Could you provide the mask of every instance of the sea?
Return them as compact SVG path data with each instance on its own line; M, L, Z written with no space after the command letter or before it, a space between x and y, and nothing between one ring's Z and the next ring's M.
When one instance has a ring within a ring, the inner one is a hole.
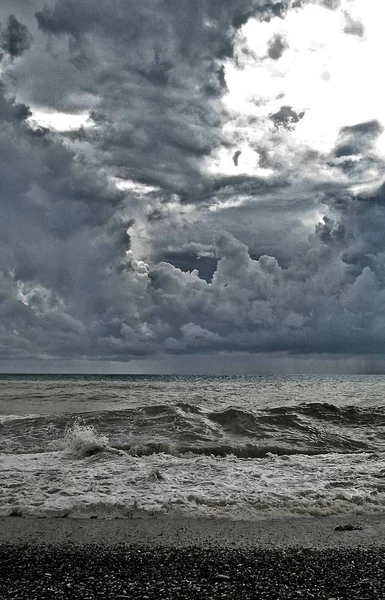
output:
M385 375L307 376L190 376L0 375L0 516L126 519L145 518L206 517L215 519L252 520L282 516L378 513L385 509Z

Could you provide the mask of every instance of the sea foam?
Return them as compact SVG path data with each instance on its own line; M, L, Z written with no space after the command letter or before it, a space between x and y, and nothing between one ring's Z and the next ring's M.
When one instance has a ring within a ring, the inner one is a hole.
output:
M94 426L88 425L78 418L72 425L67 427L65 431L63 449L81 458L93 455L110 448L108 438L98 433Z

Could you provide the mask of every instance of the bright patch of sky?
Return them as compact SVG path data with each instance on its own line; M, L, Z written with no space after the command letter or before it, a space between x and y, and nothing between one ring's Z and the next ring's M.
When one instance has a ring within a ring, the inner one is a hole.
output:
M117 178L113 178L114 183L119 190L126 190L139 193L148 193L156 190L158 188L139 183L129 179Z
M284 106L290 106L298 113L304 111L304 116L287 135L288 148L304 145L318 151L327 152L333 148L341 127L376 119L385 126L385 94L380 70L381 58L385 52L385 38L383 34L383 24L385 20L385 3L381 0L343 0L339 9L334 11L317 4L310 4L302 8L290 10L285 19L275 18L266 23L251 18L240 30L235 48L235 59L229 60L225 66L225 77L228 90L222 101L229 116L224 129L227 138L241 154L235 164L228 149L221 149L207 167L213 173L242 174L262 176L271 174L259 167L255 146L273 133L275 126L268 117ZM267 52L274 37L279 35L285 46L281 56L277 59L271 58ZM385 156L385 133L378 138L376 149ZM353 22L358 33L345 33Z
M60 132L64 132L76 130L82 127L91 127L93 123L88 112L78 114L74 114L52 111L46 111L42 109L35 110L31 106L32 115L29 120L35 125L48 128Z

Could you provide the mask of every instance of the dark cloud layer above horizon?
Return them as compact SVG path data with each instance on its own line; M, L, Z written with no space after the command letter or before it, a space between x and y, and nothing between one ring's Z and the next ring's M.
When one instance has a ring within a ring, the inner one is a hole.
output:
M138 358L225 353L308 355L382 355L385 348L385 207L384 160L376 145L384 130L377 114L354 122L339 122L335 142L325 151L295 136L311 127L311 108L306 100L294 103L286 91L249 95L259 113L252 117L230 105L231 73L240 74L245 64L272 70L274 83L281 78L292 41L283 31L286 20L313 7L325 14L341 11L341 34L354 44L364 43L365 26L345 12L341 3L322 1L295 3L272 0L144 0L139 3L117 0L113 11L108 0L60 0L4 3L0 8L0 203L0 361L81 359L123 361ZM267 30L264 52L248 49L244 26L252 20ZM60 117L90 115L81 127L60 127ZM50 126L48 116L58 114L56 127ZM328 84L321 64L318 81ZM48 115L46 125L39 115Z

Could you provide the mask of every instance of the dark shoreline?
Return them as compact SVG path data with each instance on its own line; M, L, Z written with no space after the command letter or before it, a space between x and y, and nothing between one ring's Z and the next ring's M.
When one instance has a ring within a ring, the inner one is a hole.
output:
M124 599L183 600L203 599L313 600L357 600L380 599L385 597L385 546L323 549L297 548L278 549L253 547L242 548L146 546L132 545L103 546L95 544L38 545L0 544L0 599L5 600L43 600L66 599L71 600L101 598L113 600Z

